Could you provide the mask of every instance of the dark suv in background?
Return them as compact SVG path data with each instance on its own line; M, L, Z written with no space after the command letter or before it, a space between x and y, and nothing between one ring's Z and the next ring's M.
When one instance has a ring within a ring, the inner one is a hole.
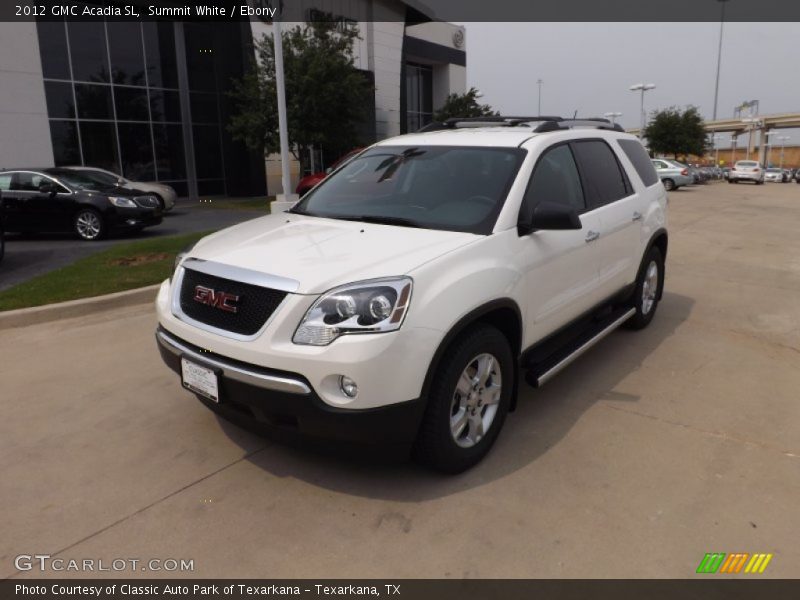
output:
M139 231L145 227L159 224L162 219L161 203L154 195L135 190L101 183L74 170L55 168L39 169L14 169L0 172L0 192L3 196L6 231L38 233L74 232L83 240L98 240L113 231Z

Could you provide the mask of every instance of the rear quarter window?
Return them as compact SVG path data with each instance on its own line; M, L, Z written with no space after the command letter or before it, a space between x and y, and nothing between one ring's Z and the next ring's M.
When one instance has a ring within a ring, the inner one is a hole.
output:
M660 181L659 177L650 158L641 143L636 140L621 139L617 141L625 154L633 165L635 170L646 187L650 187Z
M579 166L584 184L584 193L590 210L616 201L629 195L631 190L627 177L611 147L603 140L581 140L572 142L572 147Z

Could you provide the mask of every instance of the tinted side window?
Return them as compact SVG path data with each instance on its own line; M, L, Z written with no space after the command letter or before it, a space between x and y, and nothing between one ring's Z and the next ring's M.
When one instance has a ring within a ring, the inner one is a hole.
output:
M590 209L596 208L623 198L629 195L629 184L612 150L605 142L598 140L573 142L573 147L583 178L587 203Z
M27 172L15 173L12 182L11 189L17 191L38 191L39 185L44 179L42 175Z
M556 202L566 204L572 207L579 213L583 212L586 208L582 186L574 158L569 146L565 144L545 151L537 163L527 188L520 211L520 222L527 223L531 221L534 209L541 202Z
M659 182L659 178L647 153L641 143L635 140L618 140L619 143L626 155L632 163L640 178L647 188Z
M0 174L0 191L9 190L11 185L11 174Z

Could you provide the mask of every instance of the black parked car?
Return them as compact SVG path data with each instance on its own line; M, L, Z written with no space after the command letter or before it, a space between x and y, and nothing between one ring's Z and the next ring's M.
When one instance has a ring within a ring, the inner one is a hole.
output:
M161 222L162 212L158 198L137 190L102 184L74 170L55 168L41 169L14 169L0 172L0 188L3 192L3 201L5 209L5 229L9 232L66 232L73 231L83 240L98 240L112 231L136 231Z

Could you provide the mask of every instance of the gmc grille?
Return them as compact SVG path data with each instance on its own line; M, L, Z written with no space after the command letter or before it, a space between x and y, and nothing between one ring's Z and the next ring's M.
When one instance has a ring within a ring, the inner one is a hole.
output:
M197 321L223 330L246 336L253 335L261 329L288 293L286 292L226 279L185 268L180 293L180 307L184 314ZM229 312L216 307L201 303L195 300L195 290L198 285L220 292L224 292L240 297L236 303L237 313Z

